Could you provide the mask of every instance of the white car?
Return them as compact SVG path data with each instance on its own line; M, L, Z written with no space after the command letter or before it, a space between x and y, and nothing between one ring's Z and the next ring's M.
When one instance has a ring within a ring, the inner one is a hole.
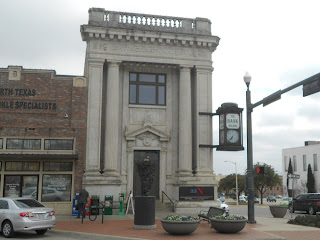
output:
M0 230L6 238L13 237L15 232L22 231L29 231L34 230L38 235L42 235L46 233L47 229L52 229L56 224L55 213L52 208L48 208L44 206L33 198L28 198L20 197L12 198L6 197L4 198L0 198Z
M239 197L239 202L245 202L246 204L247 201L246 196L242 195L240 196Z
M229 213L229 207L225 202L220 200L221 199L217 199L218 204L219 202L220 208L224 209L226 214L228 215Z

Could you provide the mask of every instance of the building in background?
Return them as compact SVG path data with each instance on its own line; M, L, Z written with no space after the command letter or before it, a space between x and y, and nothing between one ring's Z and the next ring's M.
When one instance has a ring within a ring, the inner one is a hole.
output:
M319 167L320 145L320 141L306 141L305 146L293 148L283 149L282 152L283 166L282 164L283 182L284 194L288 194L287 181L289 162L291 158L291 162L293 170L293 174L301 175L299 179L293 179L294 192L294 196L301 193L308 193L307 186L307 180L308 166L310 163L315 180L315 191L320 193L320 176ZM290 179L289 184L289 189L292 189L292 182Z
M91 194L116 196L120 193L127 195L131 192L136 196L141 194L137 164L143 161L150 161L155 168L152 175L153 183L150 194L161 200L163 191L175 202L177 212L194 212L196 208L211 206L217 195L217 183L213 169L212 148L199 148L199 144L212 144L212 122L210 116L199 116L199 112L212 112L212 54L219 43L219 38L211 34L211 23L208 19L200 18L192 19L173 17L108 11L102 8L91 8L89 12L89 22L81 27L82 38L87 44L85 75L88 80L88 104L86 158L85 172L83 178L83 184Z
M55 71L51 70L25 69L20 66L10 66L6 68L0 68L0 196L8 197L23 196L33 197L46 205L54 208L57 213L71 214L72 208L72 200L75 191L79 191L82 179L86 133L87 97L87 81L85 77L56 75Z

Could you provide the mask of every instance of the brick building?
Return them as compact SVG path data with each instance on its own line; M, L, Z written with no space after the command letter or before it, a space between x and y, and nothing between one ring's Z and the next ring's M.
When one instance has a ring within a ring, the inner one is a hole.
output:
M84 154L86 135L87 93L87 83L85 77L56 75L54 70L44 70L24 69L20 66L10 66L6 68L0 68L0 191L0 196L32 196L48 206L54 207L57 213L71 213L71 205L74 192L80 190L83 171Z

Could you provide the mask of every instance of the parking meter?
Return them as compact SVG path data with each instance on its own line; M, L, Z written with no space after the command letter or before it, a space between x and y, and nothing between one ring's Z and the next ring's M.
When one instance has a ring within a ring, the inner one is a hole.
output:
M119 213L116 215L124 215L123 210L124 195L124 193L119 193L119 205L120 203L119 209Z

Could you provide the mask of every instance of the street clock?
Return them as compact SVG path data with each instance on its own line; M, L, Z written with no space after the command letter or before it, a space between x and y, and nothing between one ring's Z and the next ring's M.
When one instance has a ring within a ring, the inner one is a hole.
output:
M223 103L217 110L216 112L219 116L219 145L216 150L223 151L237 151L244 150L243 146L242 129L242 114L243 108L238 108L238 105L235 103Z

